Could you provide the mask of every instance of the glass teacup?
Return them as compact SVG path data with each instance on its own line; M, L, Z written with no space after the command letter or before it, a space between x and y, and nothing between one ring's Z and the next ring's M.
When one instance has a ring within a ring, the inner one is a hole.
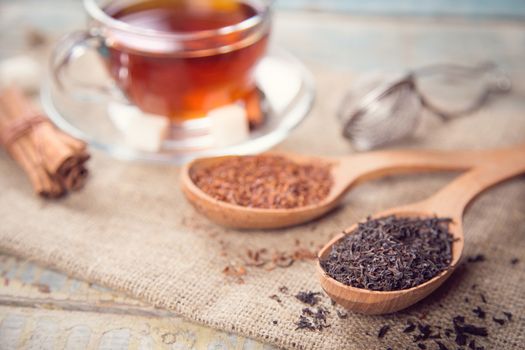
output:
M145 112L169 117L171 121L177 124L205 116L210 110L246 99L255 89L253 70L266 51L271 23L271 1L257 0L84 0L84 5L89 16L88 30L68 34L56 47L52 61L54 76L60 86L66 66L86 49L95 49L103 61L114 83L128 100ZM104 93L111 94L111 89L104 88Z

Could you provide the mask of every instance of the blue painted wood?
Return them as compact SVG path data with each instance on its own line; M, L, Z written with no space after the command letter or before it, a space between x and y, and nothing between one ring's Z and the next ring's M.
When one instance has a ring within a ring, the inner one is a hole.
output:
M305 9L327 11L342 11L360 15L401 15L412 16L416 15L433 16L463 16L486 17L513 17L520 18L525 17L525 1L521 0L394 0L318 0L276 0L277 6L282 9Z
M525 18L525 0L274 0L278 9L346 12L357 15L381 15L412 16L452 16L475 17L507 17L520 19ZM58 2L63 6L78 6L83 0L46 0L47 5L52 6ZM0 4L19 3L39 4L42 0L0 0Z

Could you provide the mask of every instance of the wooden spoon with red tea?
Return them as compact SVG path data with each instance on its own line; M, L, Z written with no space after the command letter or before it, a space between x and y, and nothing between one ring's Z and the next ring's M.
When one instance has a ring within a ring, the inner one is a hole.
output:
M399 218L408 217L426 218L430 217L451 218L453 222L449 224L449 231L454 239L452 246L452 259L449 267L428 281L411 288L392 291L375 291L346 285L329 276L321 266L320 261L325 259L332 250L332 246L344 238L345 234L338 235L319 251L319 260L317 268L321 286L332 299L349 310L367 314L384 314L394 312L405 308L419 301L431 293L437 288L452 274L460 259L464 245L463 222L463 214L468 203L480 193L489 187L518 175L525 173L525 148L518 148L500 155L499 159L492 159L485 165L474 169L462 175L431 197L423 201L378 213L372 216L372 219L384 218L393 215ZM354 232L357 227L356 223L344 232Z
M330 171L333 183L327 196L316 204L284 209L266 209L240 206L216 199L206 193L192 181L191 173L197 170L207 168L236 156L231 156L197 159L185 165L181 172L181 181L182 189L190 203L200 212L211 220L223 226L244 229L267 229L282 228L307 222L319 217L336 207L351 188L361 182L375 178L400 173L431 171L465 170L484 163L491 159L497 159L508 150L502 149L500 150L466 151L428 151L424 150L380 151L359 154L343 157L314 157L297 155L285 153L269 153L269 155L279 155L301 164L331 164Z

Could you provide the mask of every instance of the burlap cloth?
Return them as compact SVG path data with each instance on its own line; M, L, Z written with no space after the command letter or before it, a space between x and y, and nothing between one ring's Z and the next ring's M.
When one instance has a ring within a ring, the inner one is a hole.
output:
M312 261L295 262L291 267L269 270L248 267L243 284L221 272L231 262L240 262L247 250L292 251L300 247L315 249L341 230L366 215L388 207L424 198L453 178L453 174L431 174L393 177L364 184L353 190L341 208L315 222L286 230L245 232L224 229L209 222L188 205L179 189L178 168L116 161L95 150L91 165L92 175L85 189L60 201L45 201L35 197L24 174L4 152L0 152L0 248L5 252L35 261L86 280L98 283L175 312L191 320L274 344L286 348L337 349L395 349L416 348L411 335L400 332L408 319L442 327L451 327L451 317L464 314L469 322L489 327L489 336L477 342L491 349L522 349L525 343L525 178L520 177L499 186L481 196L470 208L465 218L466 256L483 253L487 261L476 263L465 263L445 285L430 298L407 310L394 315L373 317L350 313L347 319L339 319L325 295L322 302L331 312L328 323L332 326L321 331L296 330L295 325L304 306L291 295L304 290L320 291ZM426 136L404 143L403 147L447 149L462 148L485 148L525 142L525 103L517 95L500 100L473 116L444 124L432 121L426 127ZM338 72L315 70L320 93L310 118L279 148L297 152L336 155L350 154L352 148L340 138L338 125L333 116L339 96L332 91L345 91ZM514 314L512 321L501 326L492 321L492 316L502 317L502 310ZM470 311L479 304L488 314L485 320L479 319ZM393 327L382 340L377 338L378 329L387 323ZM453 349L453 340L443 336L443 342ZM278 292L282 285L289 289L288 295ZM428 349L437 348L437 344L427 340ZM277 293L282 304L269 297ZM521 259L515 266L509 262L512 258ZM486 296L487 304L480 300L480 292Z

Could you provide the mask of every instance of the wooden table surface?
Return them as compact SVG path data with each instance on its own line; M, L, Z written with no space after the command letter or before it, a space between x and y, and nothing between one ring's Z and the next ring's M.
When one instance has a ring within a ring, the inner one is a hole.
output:
M271 347L242 337L214 330L185 321L170 312L158 309L99 286L86 283L7 255L0 256L0 349L271 349ZM284 11L278 14L274 39L280 45L288 48L316 72L326 72L341 79L372 69L400 69L440 60L470 62L491 58L501 63L519 77L524 76L525 38L525 26L522 21L512 20L441 18L370 17L295 11ZM43 30L53 35L83 26L84 18L79 1L64 0L36 1L0 1L0 31L9 35L0 34L0 58L8 57L24 50L24 30L30 27ZM523 94L523 85L517 84L516 92Z
M155 308L102 287L77 280L10 256L0 255L0 329L0 349L181 349L227 349L250 350L273 349L249 339L211 329L185 321L170 312Z

